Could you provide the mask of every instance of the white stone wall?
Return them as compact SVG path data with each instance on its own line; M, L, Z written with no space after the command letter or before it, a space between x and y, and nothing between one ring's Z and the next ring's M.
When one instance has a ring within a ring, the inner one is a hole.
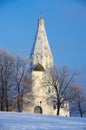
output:
M35 96L34 104L33 108L33 112L34 114L34 109L36 106L40 106L42 108L43 112L43 114L47 114L56 115L57 111L57 109L54 110L53 105L53 101L52 100L48 100L50 95L49 96L48 89L45 87L43 87L43 80L42 82L43 78L44 72L38 71L34 71L33 70L32 75L35 80L34 84L33 85L33 89L32 90ZM69 109L68 111L69 106L68 105L70 104L67 103L63 104L67 106L67 109L61 108L60 109L60 116L69 116Z
M47 101L48 96L46 92L47 92L47 91L46 87L43 87L42 84L43 76L44 72L38 71L40 72L36 71L34 71L33 70L32 75L35 80L35 82L34 82L32 90L35 96L34 104L33 111L34 113L34 109L36 106L40 106L42 108L43 112L43 114L53 114L53 107L51 103L48 103L48 99Z

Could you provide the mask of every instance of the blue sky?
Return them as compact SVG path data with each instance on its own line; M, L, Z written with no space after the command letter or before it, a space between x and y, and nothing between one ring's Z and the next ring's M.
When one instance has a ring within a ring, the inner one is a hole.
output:
M40 12L42 12L45 21L45 25L48 38L54 57L55 61L55 64L60 65L58 66L66 65L70 68L74 70L81 70L81 74L78 79L80 84L86 88L85 84L86 84L86 33L86 1L84 0L34 0L0 0L0 49L6 49L11 53L14 55L22 55L26 57L29 57L30 52L35 38L35 35L37 27L37 20L40 16Z

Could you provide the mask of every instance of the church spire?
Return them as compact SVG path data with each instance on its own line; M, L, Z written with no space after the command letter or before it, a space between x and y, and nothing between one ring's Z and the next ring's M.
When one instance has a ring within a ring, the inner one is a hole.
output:
M43 18L42 12L40 12L40 18Z
M53 65L53 58L50 48L47 37L45 29L44 20L41 16L38 20L38 26L36 35L35 40L32 51L31 50L31 55L33 62L34 65L39 64L40 64L45 68L51 66L49 65Z

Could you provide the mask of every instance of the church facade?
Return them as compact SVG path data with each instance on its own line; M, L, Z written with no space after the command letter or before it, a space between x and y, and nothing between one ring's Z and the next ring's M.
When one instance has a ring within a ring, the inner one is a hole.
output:
M34 95L34 101L32 106L31 106L26 110L24 111L28 111L32 113L36 113L45 114L56 115L56 111L57 111L54 105L54 103L52 99L49 99L49 93L47 93L48 90L42 86L42 83L41 83L43 79L44 71L48 68L52 66L53 66L53 61L54 63L53 57L49 44L47 36L45 29L44 19L43 18L39 18L38 21L37 31L35 39L32 50L30 56L32 63L31 61L32 75L32 79L34 80L32 88L32 91ZM60 115L63 116L69 116L68 106L67 105L67 110L66 110L63 108L60 109ZM47 100L48 99L50 100Z

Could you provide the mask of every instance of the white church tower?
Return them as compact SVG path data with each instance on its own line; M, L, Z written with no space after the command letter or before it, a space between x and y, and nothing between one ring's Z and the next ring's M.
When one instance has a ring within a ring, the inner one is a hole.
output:
M49 66L53 65L53 58L50 48L47 37L45 29L44 20L43 18L39 18L38 20L38 24L37 33L35 39L35 40L32 51L31 50L31 55L33 63L33 65L37 65L38 64L43 65L41 66L45 69L47 67L51 67Z
M38 26L36 35L32 51L31 50L31 54L30 56L32 60L32 78L36 81L33 84L32 90L35 96L34 105L32 112L35 113L51 114L53 114L53 107L51 102L47 101L48 95L46 94L47 90L42 86L42 79L44 74L44 70L45 71L47 67L53 66L53 58L50 48L48 40L45 29L44 20L43 18L39 18L38 21Z
M36 35L33 47L31 52L30 57L32 61L31 65L32 71L32 79L34 79L33 85L32 88L33 93L35 98L34 101L33 106L29 107L29 110L28 111L32 112L30 113L34 113L49 114L56 115L56 111L55 107L53 103L53 100L48 100L49 96L49 93L47 93L48 89L43 87L42 84L43 77L45 70L49 67L53 66L53 58L49 44L45 29L44 20L43 18L39 18L38 21L38 26ZM61 109L60 115L67 116L69 116L69 112L62 110Z

